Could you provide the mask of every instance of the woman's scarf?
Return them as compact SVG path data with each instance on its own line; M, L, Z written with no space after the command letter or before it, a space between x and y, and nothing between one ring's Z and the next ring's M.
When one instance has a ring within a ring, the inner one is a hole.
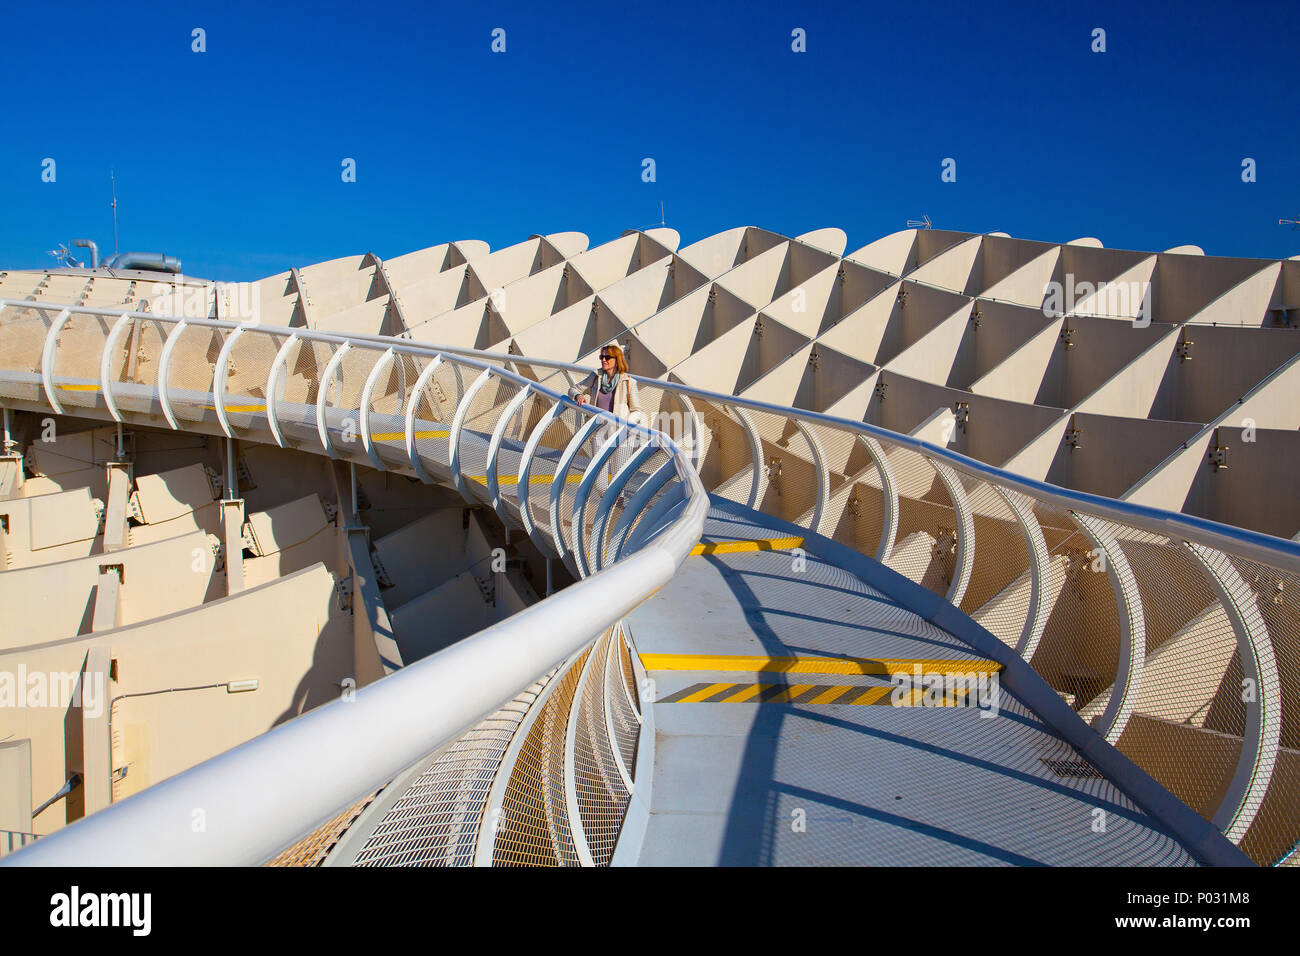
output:
M617 372L611 377L608 380L603 370L599 374L599 381L598 386L601 393L606 394L615 390L620 382L621 377L621 373Z

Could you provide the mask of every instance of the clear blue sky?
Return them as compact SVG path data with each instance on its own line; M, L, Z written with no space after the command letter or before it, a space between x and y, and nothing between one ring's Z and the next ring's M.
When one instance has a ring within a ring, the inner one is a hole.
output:
M0 161L0 269L52 264L43 251L84 234L113 251L108 168L116 167L122 249L181 256L188 274L248 280L328 258L371 251L388 258L449 239L481 237L497 249L537 233L578 229L598 243L659 220L659 202L686 243L735 225L758 225L791 235L829 225L845 229L852 250L926 213L940 227L1058 241L1094 234L1108 246L1152 250L1194 242L1211 254L1271 257L1300 255L1300 234L1276 222L1300 216L1300 106L1296 87L1300 5L1294 2L837 4L741 3L280 3L191 4L10 4L0 65L5 119ZM491 53L491 30L506 29L506 54ZM807 30L807 53L791 52L791 30ZM957 160L957 182L941 183L941 161ZM207 53L190 51L194 27L206 29ZM1090 52L1094 27L1106 29L1106 53ZM345 156L357 161L357 183L340 179ZM657 161L657 182L640 180L644 157ZM56 160L56 183L40 181L45 157ZM1242 183L1241 162L1257 162L1257 182Z

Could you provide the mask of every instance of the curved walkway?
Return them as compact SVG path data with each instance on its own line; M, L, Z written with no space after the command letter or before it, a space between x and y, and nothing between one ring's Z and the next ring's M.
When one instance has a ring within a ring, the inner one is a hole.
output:
M626 622L650 681L651 713L653 768L637 767L638 788L650 811L642 834L626 832L616 862L662 865L1196 865L1181 844L1094 769L997 681L998 665L846 571L816 556L759 514L716 499L705 526L704 543L665 587L628 617ZM931 675L975 675L970 686L960 679L937 687Z

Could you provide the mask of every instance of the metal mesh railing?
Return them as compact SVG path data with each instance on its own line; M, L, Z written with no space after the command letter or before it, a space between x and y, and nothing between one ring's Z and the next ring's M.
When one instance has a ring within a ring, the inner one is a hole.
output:
M532 866L578 865L580 861L574 843L565 791L565 740L571 707L589 648L567 666L528 727L499 808L494 807L493 864Z
M598 410L581 407L513 372L509 361L472 359L408 342L90 308L48 305L36 310L0 301L0 396L41 411L56 395L85 389L76 410L129 423L217 433L366 462L448 484L496 508L507 521L531 517L530 535L545 551L560 552L577 576L587 576L636 555L627 535L648 515L655 522L656 550L670 554L675 568L698 540L708 503L694 471L668 435L629 426ZM627 651L610 654L615 611L593 610L585 597L578 608L560 591L562 611L550 606L531 628L525 620L552 602L537 604L496 625L530 635L518 657L555 666L544 647L582 648L581 619L601 620L606 635L586 671L587 651L546 687L546 704L529 709L526 690L502 724L502 711L455 738L393 809L399 822L374 832L357 861L462 864L478 858L487 824L496 860L509 863L608 863L630 792L639 722L626 688ZM306 817L354 821L359 776L378 786L390 781L402 765L356 770L369 756L355 748L347 771L308 779L280 779L281 769L300 757L286 750L279 761L234 750L149 789L144 803L163 801L187 774L217 774L213 787L251 775L294 790ZM54 853L70 839L104 854L141 846L130 824L97 834L94 826L54 837ZM666 581L664 564L629 566L616 587L634 606ZM483 816L501 757L518 742L497 814ZM617 435L620 441L599 472L590 467L593 439ZM433 711L471 707L462 693L429 702ZM276 831L266 837L266 846L303 845L304 836ZM324 707L293 723L296 732L330 717ZM400 727L386 721L375 730L390 736L410 723L408 702ZM372 700L386 701L387 679L364 689ZM677 438L693 432L693 420L682 414L675 428ZM226 762L258 765L257 771L208 769ZM203 859L220 857L223 841L206 841ZM415 728L410 747L428 748L430 741ZM238 804L241 791L231 790L213 801ZM335 747L314 757L324 765L341 754ZM425 833L412 844L400 837L414 826ZM488 494L488 473L496 474L497 496ZM669 498L689 508L656 509ZM162 856L175 852L173 842L158 845ZM470 697L495 692L476 686ZM266 739L288 740L276 729ZM143 809L139 827L151 826Z
M662 382L642 382L642 405L652 416L683 409L668 438L695 439L693 476L708 492L825 533L952 601L1018 654L1097 731L1262 864L1288 854L1300 836L1300 548L1288 542L1026 480L910 437L877 428ZM387 467L405 467L432 480L448 475L447 431L459 407L467 434L462 469L469 477L484 440L526 378L511 377L512 388L485 386L466 404L466 389L502 356L299 332L282 357L283 379L267 405L279 409L285 445L321 450L316 408L322 373L337 349L352 341L358 356L341 362L325 407L356 409L364 368L348 364L391 345L398 355L371 408L416 423L412 447L377 430L372 436ZM554 484L561 457L592 414L535 389L506 422L512 453L528 459L533 479L502 497L527 503L533 539L551 553L582 551L598 519L608 519L591 564L609 561L689 492L679 471L625 516L612 496L578 494L593 440L575 450L559 488ZM43 366L48 336L63 306L5 302L0 317L0 395L37 406L73 366ZM172 369L157 392L172 393L177 414L212 428L210 410L181 407L212 387L213 353L232 324L195 321L176 334ZM123 387L154 382L163 320L132 315L121 361L110 355L108 376ZM563 784L539 762L523 806L543 806L552 862L573 862L578 853L557 812ZM570 718L551 705L548 723L530 725L530 753L551 760ZM638 465L626 498L676 456L681 450L668 444ZM607 742L607 753L584 757L604 787L605 756L628 754ZM578 725L592 730L614 713L580 713ZM122 406L130 420L156 424L157 414ZM247 336L286 336L292 330L248 329ZM530 371L567 366L527 359ZM567 381L585 373L567 368Z
M608 635L598 642L588 663L578 706L571 719L575 721L570 751L574 795L579 809L583 837L592 860L597 865L607 865L612 857L630 792L630 781L625 782L618 768L606 721L608 703L605 676L612 638Z
M477 845L494 777L517 729L549 678L549 674L447 747L397 799L367 837L351 863L357 866L466 866L474 864Z
M0 383L0 397L22 401L42 401L42 384L41 380L43 351L48 331L60 310L43 306L39 308L19 303L8 303L0 311L0 366L14 373Z

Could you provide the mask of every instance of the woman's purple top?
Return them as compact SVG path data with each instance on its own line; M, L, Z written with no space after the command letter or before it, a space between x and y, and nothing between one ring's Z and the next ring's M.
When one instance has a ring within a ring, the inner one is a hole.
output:
M613 389L606 393L601 392L599 385L599 378L597 378L597 383L593 390L595 395L595 400L598 407L612 413L613 409L613 399L617 389Z

